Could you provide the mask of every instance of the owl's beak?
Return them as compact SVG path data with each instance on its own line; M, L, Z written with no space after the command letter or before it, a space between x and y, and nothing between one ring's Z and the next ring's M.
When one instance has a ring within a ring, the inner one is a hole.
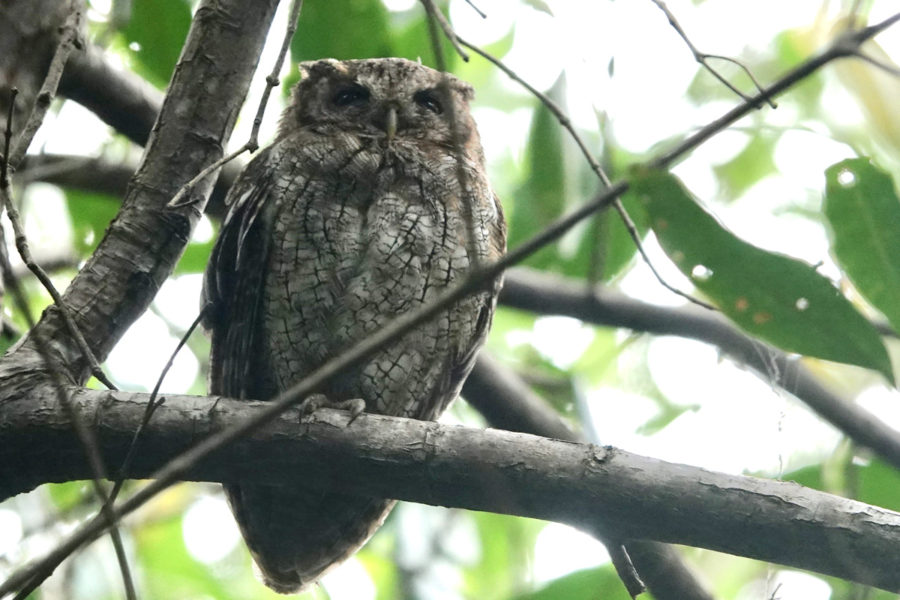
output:
M397 108L391 105L388 109L385 120L385 126L386 138L388 142L392 141L396 134L398 125L398 117Z

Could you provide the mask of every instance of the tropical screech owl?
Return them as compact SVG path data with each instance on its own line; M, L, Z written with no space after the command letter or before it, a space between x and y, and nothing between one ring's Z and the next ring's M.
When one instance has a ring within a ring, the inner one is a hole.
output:
M479 137L468 109L472 87L457 79L402 58L343 61L323 60L302 64L302 79L282 117L277 139L250 162L227 196L229 209L206 272L203 295L211 305L205 324L212 334L210 392L243 399L269 399L397 316L424 305L465 276L472 265L494 261L505 251L505 225L501 209L487 180ZM267 585L282 593L294 592L317 580L326 570L354 553L382 523L395 501L324 492L313 488L226 484L225 491L244 536ZM335 379L322 391L330 402L362 399L368 412L427 420L436 419L458 394L490 325L500 282L487 290L472 294Z

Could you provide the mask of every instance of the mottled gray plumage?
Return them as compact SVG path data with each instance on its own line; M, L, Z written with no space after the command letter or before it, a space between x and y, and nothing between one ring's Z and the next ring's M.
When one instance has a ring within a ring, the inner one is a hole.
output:
M253 159L228 195L229 210L206 273L204 296L212 305L206 324L212 333L210 392L240 398L266 400L403 313L418 308L461 279L476 261L484 263L497 259L506 247L503 215L487 181L479 138L468 109L472 88L456 79L402 58L350 61L325 60L303 64L303 78L282 118L277 140ZM228 485L225 490L244 536L267 584L278 592L294 592L319 578L325 571L357 550L383 521L394 502L294 487ZM428 420L436 418L457 395L489 328L499 286L470 296L376 353L356 368L332 381L323 391L329 401L364 399L366 411ZM455 123L460 152L455 152L450 115Z

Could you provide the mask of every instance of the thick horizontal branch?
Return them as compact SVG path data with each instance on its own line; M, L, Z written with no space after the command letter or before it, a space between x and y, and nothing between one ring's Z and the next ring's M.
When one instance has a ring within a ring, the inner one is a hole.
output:
M807 569L900 592L900 514L808 489L793 483L726 475L634 455L620 450L495 430L482 430L365 414L349 425L346 413L322 409L304 423L292 409L244 439L236 441L190 469L185 478L205 481L274 483L312 486L384 496L425 503L534 517L589 528L599 521L608 524L605 533L623 539L647 539L696 546ZM8 402L0 406L0 496L5 497L45 482L77 479L89 476L78 440L53 391L31 394L27 402ZM262 409L261 404L214 397L167 396L142 437L140 454L131 471L142 478L202 438L232 426ZM94 424L103 457L111 463L122 456L143 416L147 395L74 389L71 397L85 421Z
M482 351L474 368L465 382L463 395L487 420L490 425L498 428L568 441L583 442L584 438L572 430L549 404L534 393L530 387L510 369L494 360L487 352ZM626 550L641 579L657 600L712 600L713 596L703 587L683 561L679 552L668 545L648 540L629 540L626 544ZM599 532L604 528L599 524L592 529Z

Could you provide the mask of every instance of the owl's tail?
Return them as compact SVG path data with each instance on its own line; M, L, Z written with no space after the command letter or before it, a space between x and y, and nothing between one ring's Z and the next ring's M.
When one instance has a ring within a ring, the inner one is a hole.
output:
M313 490L267 486L225 485L225 492L246 542L267 586L282 594L300 592L358 550L382 523L396 502L392 500L360 497Z

